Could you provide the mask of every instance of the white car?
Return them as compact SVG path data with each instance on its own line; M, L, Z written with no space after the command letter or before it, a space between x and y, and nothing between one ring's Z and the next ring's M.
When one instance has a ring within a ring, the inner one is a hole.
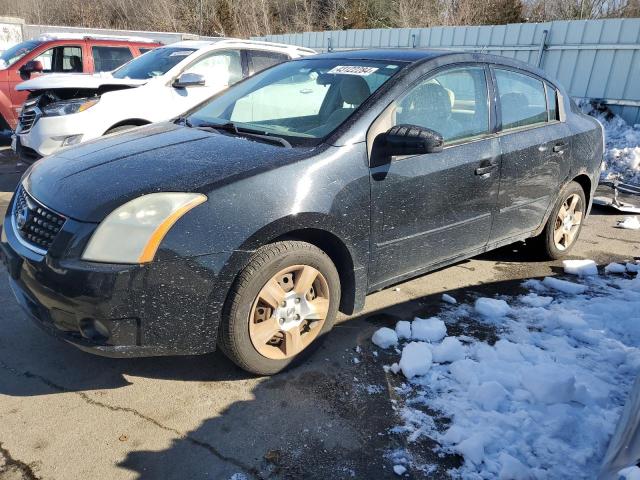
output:
M220 91L248 76L275 64L291 59L314 54L314 50L287 45L234 39L221 39L208 41L185 41L152 50L107 74L95 75L64 74L44 76L18 84L17 89L31 92L21 111L12 146L22 161L29 163L65 147L138 126L171 119L190 109Z

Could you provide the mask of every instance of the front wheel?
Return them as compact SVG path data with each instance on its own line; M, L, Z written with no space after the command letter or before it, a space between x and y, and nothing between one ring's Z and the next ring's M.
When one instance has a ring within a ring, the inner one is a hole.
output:
M294 361L310 353L320 340L332 327L336 317L340 298L340 285L339 276L333 262L323 251L308 243L296 241L283 241L267 245L258 249L234 283L225 306L218 342L225 354L240 367L250 372L262 375L270 375L281 371Z
M577 182L571 180L563 189L551 213L543 231L536 239L544 254L551 259L558 259L566 256L576 243L582 227L582 223L586 212L586 200L584 190Z

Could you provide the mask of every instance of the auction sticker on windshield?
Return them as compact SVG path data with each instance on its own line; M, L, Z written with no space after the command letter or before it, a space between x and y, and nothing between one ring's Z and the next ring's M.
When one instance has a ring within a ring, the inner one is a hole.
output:
M360 76L367 76L377 71L378 69L377 67L363 66L337 66L326 73L333 74L355 75Z

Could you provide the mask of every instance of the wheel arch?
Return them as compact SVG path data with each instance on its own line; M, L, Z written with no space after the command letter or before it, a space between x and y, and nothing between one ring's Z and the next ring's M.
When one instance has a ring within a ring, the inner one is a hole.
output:
M586 205L590 204L592 188L592 182L590 177L586 174L582 173L573 178L572 180L579 184L582 188L585 194Z
M342 313L351 314L355 312L357 301L357 292L354 261L350 251L342 240L335 234L326 230L315 228L300 228L288 232L272 239L270 243L285 240L294 240L303 241L312 244L324 251L330 258L334 264L338 272L341 286L341 297L339 309Z
M104 135L112 129L127 125L131 125L140 126L149 124L153 122L140 118L131 118L129 119L123 120L116 123L107 128L103 134Z

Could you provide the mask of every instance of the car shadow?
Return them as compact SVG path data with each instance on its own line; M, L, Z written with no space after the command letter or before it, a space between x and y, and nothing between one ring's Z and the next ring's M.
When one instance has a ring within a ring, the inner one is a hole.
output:
M87 354L48 336L23 318L18 322L10 322L11 327L0 340L0 395L21 397L76 392L86 396L84 392L129 387L129 377L180 381L184 390L203 382L214 384L211 394L239 398L189 432L181 432L162 423L163 413L141 403L151 413L136 415L171 433L171 444L161 451L138 448L144 439L136 439L135 431L128 432L132 442L126 456L117 466L136 474L138 479L230 478L235 473L242 473L248 478L304 478L308 479L373 478L397 478L390 467L400 458L411 458L413 463L425 469L412 469L411 478L445 478L447 470L460 466L460 457L438 451L434 441L425 436L409 443L406 433L392 429L403 424L401 399L396 390L408 388L402 376L385 371L383 367L399 360L398 352L380 350L371 343L371 334L381 326L393 327L398 320L430 316L453 307L442 302L441 293L420 297L348 319L339 323L308 360L295 368L273 377L257 379L241 370L220 353L198 356L131 359L108 359ZM471 286L446 292L463 302L472 303L478 295L524 294L520 279ZM449 335L468 335L493 344L498 337L493 328L475 318L472 311L448 326ZM234 395L234 384L242 385L252 382L250 398ZM449 422L436 412L424 410L442 430ZM10 309L2 315L19 315ZM135 385L146 396L152 393ZM160 389L160 394L169 394L170 390ZM11 343L13 355L7 356ZM121 408L133 410L127 403ZM14 344L27 341L18 348Z

